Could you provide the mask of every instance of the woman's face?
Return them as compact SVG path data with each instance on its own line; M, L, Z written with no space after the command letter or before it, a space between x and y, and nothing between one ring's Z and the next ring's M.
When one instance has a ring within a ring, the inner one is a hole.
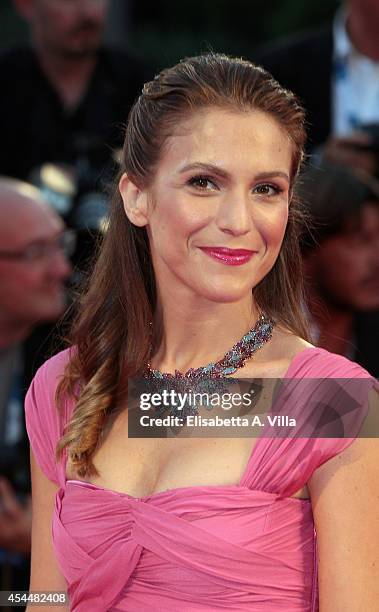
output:
M195 295L216 302L236 302L251 295L251 291L271 270L279 253L287 223L288 213L292 146L287 134L273 118L260 111L237 113L216 109L209 109L197 114L179 126L175 134L167 141L152 185L146 198L146 224L158 287L164 293L169 287L171 295L191 297Z

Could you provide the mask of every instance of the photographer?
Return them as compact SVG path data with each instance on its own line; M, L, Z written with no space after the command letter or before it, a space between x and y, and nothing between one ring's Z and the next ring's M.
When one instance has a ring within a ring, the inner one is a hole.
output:
M110 0L14 0L18 13L28 22L32 43L28 46L15 48L0 56L0 76L5 94L0 101L0 129L2 136L2 145L0 153L0 173L29 181L41 188L68 226L79 232L76 251L73 262L82 268L93 249L92 232L98 230L101 220L108 212L103 190L115 167L114 153L121 145L121 126L125 121L129 108L138 94L146 75L146 69L130 54L102 45L102 37Z
M328 158L335 163L362 167L371 174L377 173L377 162L371 154L371 148L377 139L369 126L379 123L379 3L375 0L346 0L338 9L332 22L317 30L299 32L255 51L253 59L264 66L284 85L299 96L306 109L309 128L309 145L311 150L326 142Z
M333 164L324 160L319 165L310 167L302 176L300 194L311 215L312 227L302 235L302 247L304 266L307 280L308 314L313 330L313 340L317 345L345 356L359 363L375 376L379 376L377 353L377 343L379 320L379 183L374 179L368 179L365 174L352 172L349 168Z
M72 271L67 258L72 246L72 235L65 230L62 220L42 199L36 187L14 179L0 178L0 585L0 590L28 589L31 518L29 452L25 427L23 402L26 389L29 383L29 363L25 343L38 321L56 321L66 308L66 293L64 284Z

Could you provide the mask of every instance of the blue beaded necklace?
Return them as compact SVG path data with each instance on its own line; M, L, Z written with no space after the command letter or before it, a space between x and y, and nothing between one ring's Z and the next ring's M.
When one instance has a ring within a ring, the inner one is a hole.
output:
M271 339L272 335L272 331L275 324L273 320L261 313L256 323L219 361L203 366L196 368L190 368L185 374L176 369L174 374L168 373L163 373L156 369L152 369L150 363L147 363L147 367L145 373L145 377L150 378L152 377L160 379L181 378L223 378L233 373L244 365L246 360L250 358L255 352Z
M160 390L162 384L167 380L177 391L184 392L193 391L194 385L198 392L222 391L223 386L210 379L225 379L244 366L246 360L250 358L255 352L271 339L273 327L276 323L262 312L255 324L218 362L212 362L207 365L196 368L190 368L185 374L176 369L174 374L161 372L152 368L149 361L142 376L153 384L156 383L156 391ZM181 416L198 414L197 407L188 405L185 410L181 412ZM161 416L166 410L161 408L156 410L157 415ZM174 416L178 414L173 406L170 410L170 415Z

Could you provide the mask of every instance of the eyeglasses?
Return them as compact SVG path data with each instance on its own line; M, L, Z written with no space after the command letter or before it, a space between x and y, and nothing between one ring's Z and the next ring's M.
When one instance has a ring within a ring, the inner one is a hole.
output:
M54 241L40 241L30 244L21 251L7 252L9 251L0 251L0 259L19 261L27 263L32 263L47 260L52 255L59 251L69 258L74 252L76 244L76 236L74 231L70 230L65 230Z

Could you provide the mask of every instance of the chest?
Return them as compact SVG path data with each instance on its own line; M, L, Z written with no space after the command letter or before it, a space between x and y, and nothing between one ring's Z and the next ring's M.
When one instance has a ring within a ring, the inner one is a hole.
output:
M254 469L254 451L259 438L177 438L154 439L128 438L128 422L127 413L113 425L103 443L93 456L93 463L100 474L87 481L98 486L128 494L134 497L142 497L170 489L197 486L222 486L239 485L245 476L250 461L249 469ZM78 479L69 460L65 473L68 479ZM293 497L309 498L309 494L306 485L300 490Z
M136 497L141 497L176 487L215 485L232 485L239 484L257 440L249 439L209 438L183 439L127 438L127 415L123 421L123 427L119 424L112 431L93 457L93 463L99 472L98 476L91 477L90 482L100 486L127 493ZM77 478L69 461L66 472L67 478Z

